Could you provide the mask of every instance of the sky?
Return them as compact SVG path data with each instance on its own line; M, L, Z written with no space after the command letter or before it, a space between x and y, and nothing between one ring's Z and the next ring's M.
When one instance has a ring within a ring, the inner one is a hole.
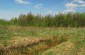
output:
M17 17L21 14L26 14L32 12L30 13L36 14L40 14L44 15L49 14L54 15L60 13L76 12L85 12L85 0L0 0L0 18L3 19L10 19L14 17Z

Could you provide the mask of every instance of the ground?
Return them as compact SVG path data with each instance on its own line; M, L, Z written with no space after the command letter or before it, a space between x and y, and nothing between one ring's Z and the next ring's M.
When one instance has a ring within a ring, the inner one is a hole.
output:
M85 41L85 29L84 27L78 28L62 27L30 27L14 26L0 26L0 55L85 55L85 43L84 45Z

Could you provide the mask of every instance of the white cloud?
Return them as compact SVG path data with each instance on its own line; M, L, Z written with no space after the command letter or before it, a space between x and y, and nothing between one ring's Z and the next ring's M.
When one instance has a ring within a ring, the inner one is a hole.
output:
M74 3L66 3L65 6L70 9L73 9L77 7L78 5Z
M72 2L82 3L80 4L85 3L85 1L83 0L75 0Z
M85 7L85 0L74 0L70 2L74 2L78 3L78 6L81 7Z
M72 3L66 3L65 6L67 9L63 11L65 12L63 13L67 12L65 13L70 12L75 12L76 11L75 8L78 7L78 4Z
M70 2L65 4L66 10L63 11L66 12L75 12L77 7L78 8L80 9L85 7L85 0L72 0L74 1L71 0Z
M41 9L42 8L42 4L37 4L33 7L37 9Z
M31 4L31 3L24 0L14 0L19 4Z

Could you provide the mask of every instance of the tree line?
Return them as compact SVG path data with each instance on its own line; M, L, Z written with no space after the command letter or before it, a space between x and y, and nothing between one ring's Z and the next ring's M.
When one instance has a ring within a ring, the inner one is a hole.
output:
M26 14L22 14L18 17L13 18L10 20L8 20L0 19L0 25L14 25L27 26L32 26L45 27L85 27L85 13L70 13L64 14L60 13L55 15L50 15L50 14L45 16L39 15L34 15L30 13Z

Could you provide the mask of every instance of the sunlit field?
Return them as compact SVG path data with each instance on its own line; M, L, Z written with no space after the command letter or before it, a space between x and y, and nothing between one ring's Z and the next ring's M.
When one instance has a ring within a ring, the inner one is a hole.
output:
M85 55L85 43L84 45L85 41L85 13L73 13L61 14L61 13L54 16L50 15L42 16L38 15L34 15L30 13L25 15L23 14L18 17L13 18L9 20L1 19L0 20L0 55Z
M85 0L0 0L0 55L85 55Z
M28 27L16 26L10 25L12 26L0 26L0 55L85 55L85 30L84 26L83 28L76 28L64 27L66 28L62 27Z

